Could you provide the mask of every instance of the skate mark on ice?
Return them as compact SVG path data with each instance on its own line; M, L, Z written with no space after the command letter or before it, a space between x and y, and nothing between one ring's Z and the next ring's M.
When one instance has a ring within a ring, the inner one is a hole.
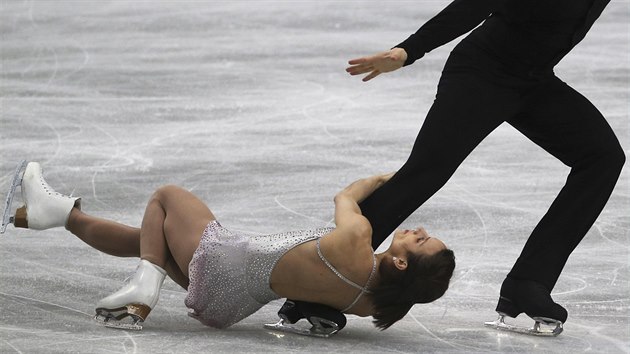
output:
M309 110L323 106L327 106L326 104L333 102L344 101L348 102L352 105L357 105L353 101L343 97L336 96L325 98L317 102L304 106L301 110L301 114L308 119L315 122L321 126L324 131L329 137L338 140L342 138L330 132L329 127L328 129L329 124L323 120L315 117L314 115L309 112ZM341 121L342 119L337 114L330 117L331 119L335 118L335 121Z
M45 85L44 88L48 89L56 78L59 68L59 63L58 56L54 48L50 47L46 47L46 51L52 52L54 60L54 68L52 73Z
M86 278L96 280L100 282L105 281L109 282L112 279L82 272L75 272L62 267L57 267L53 265L46 263L46 261L41 262L22 259L21 262L25 264L32 265L35 267L45 270L49 273L56 274L63 274L76 276L80 278ZM103 253L99 252L98 255L104 255Z
M68 78L73 75L83 70L87 65L90 60L90 57L89 52L76 41L72 39L72 41L77 49L82 52L83 58L83 62L67 74L59 77L61 78Z
M593 226L598 232L601 237L607 241L612 243L616 245L614 246L621 247L622 247L626 249L630 249L630 246L626 245L622 243L611 239L605 236L598 223L595 223Z
M18 348L14 346L9 342L7 340L3 340L10 348L14 350L18 353L22 354L24 352L21 352Z
M291 213L299 216L304 218L324 223L327 221L321 219L304 214L298 212L282 204L279 199L279 195L274 196L274 200L278 206L279 206L283 209Z
M456 344L450 341L444 339L440 337L431 331L414 316L413 313L409 312L408 315L415 321L417 325L430 335L430 336L443 343L451 347L458 349L479 349L476 347Z
M54 134L56 138L56 144L55 151L50 158L42 162L45 164L56 159L59 154L61 147L62 143L62 139L61 135L57 129L44 118L39 118L39 122L49 128Z
M98 166L92 176L91 181L93 197L97 202L104 203L98 197L96 193L96 183L95 181L98 174L101 170L105 170L105 166L114 158L110 154L110 159L103 163ZM120 145L118 139L108 132L99 126L94 124L91 124L94 128L100 131L114 141L114 145L116 149L116 153L115 156L119 153L120 149Z
M587 333L589 338L594 339L601 339L610 343L614 345L619 348L620 352L624 352L626 353L630 352L629 348L630 348L628 341L624 342L624 341L601 333L603 330L604 332L608 329L601 326L597 326L593 323L589 322L585 325L578 322L572 323L571 324L572 327L577 327L583 329ZM589 341L589 349L593 347ZM583 336L576 339L582 339L587 336Z
M563 276L562 277L577 281L577 282L581 283L581 286L576 289L572 289L564 291L558 292L552 292L552 296L571 294L580 292L588 287L588 282L586 281L582 278L574 276L563 274Z
M125 352L126 353L133 353L133 354L137 353L137 343L133 337L133 336L130 335L129 332L126 331L124 332L127 338L131 341L132 345L132 351L130 352L127 349L125 342L121 343Z
M629 268L630 266L626 265L621 265L623 266L618 267L613 270L613 277L609 285L614 285L614 284L618 277L621 269Z
M111 97L64 97L60 96L40 97L19 97L18 96L6 98L15 101L44 102L52 102L57 103L61 102L72 103L80 103L84 102L91 103L103 103L110 102L119 103L123 102L140 103L148 102L147 103L157 102L162 103L174 101L185 101L189 99L187 97L179 96L160 97L142 96ZM19 111L19 109L14 107L8 107L4 108L5 114L14 111Z
M508 203L496 201L489 198L485 195L480 194L472 191L464 187L460 184L453 182L452 183L453 186L458 188L463 192L478 199L478 201L471 201L470 203L483 206L487 206L499 208L502 210L508 209L530 214L539 212L537 208L524 208L512 205ZM533 195L530 193L522 193L528 196Z
M302 110L302 115L309 119L310 120L315 122L319 124L323 130L326 135L331 138L336 139L340 139L339 137L331 133L328 128L328 124L320 119L318 119L312 116L307 110L313 106L318 105L321 103L324 103L331 100L332 99L326 99L312 105L304 107Z
M42 300L32 298L13 294L3 293L5 292L0 292L0 295L2 295L9 298L20 299L33 302L40 303L64 309L84 315L85 315L91 318L93 315L84 312L77 309L75 309L58 304L53 303ZM42 310L48 312L50 312L42 308L39 308Z
M488 250L488 229L484 219L478 209L474 207L472 203L462 197L458 196L450 196L449 198L453 199L462 203L469 207L475 214L481 223L481 227L483 232L483 242L481 251L477 259L473 264L478 264L482 261L488 257L483 256ZM464 277L476 267L471 265L467 270L451 283L454 284ZM465 188L460 185L455 184L455 186L462 191L476 197L480 197L470 192Z
M624 227L626 226L616 224L616 223L603 220L597 220L596 223L598 225L602 225L607 227L608 228L614 229L619 231L623 233L627 232L627 227ZM623 215L615 215L623 217L625 215L621 214Z
M47 89L56 77L59 67L59 63L58 56L54 48L45 45L44 50L52 53L54 61L53 70L52 74L49 77L43 88ZM38 63L42 61L42 57L41 50L37 49L37 56L34 61L22 72L22 76L30 72L33 67ZM39 29L39 27L35 21L33 17L33 5L31 2L28 15L30 21L33 28Z
M122 341L128 338L132 338L130 334L124 331L125 335L109 336L98 336L96 337L79 339L67 341L55 342L43 344L34 348L41 347L48 347L55 346L72 344L76 343L97 341L118 340ZM132 337L139 337L156 336L156 334L143 333L141 334L137 334ZM137 349L138 348L134 349L134 353L137 353ZM136 346L135 341L133 340L135 348ZM124 343L123 346L124 349Z
M626 312L630 309L627 305L624 305L624 302L628 300L625 298L618 299L605 300L601 300L587 301L589 300L581 301L572 301L571 304L574 305L582 305L580 304L589 305L595 305L600 304L599 309L603 308L602 304L610 305L604 309L613 309L621 314L616 317L623 317ZM609 314L604 315L586 314L581 314L580 317L613 317ZM619 303L618 306L611 305L615 303Z

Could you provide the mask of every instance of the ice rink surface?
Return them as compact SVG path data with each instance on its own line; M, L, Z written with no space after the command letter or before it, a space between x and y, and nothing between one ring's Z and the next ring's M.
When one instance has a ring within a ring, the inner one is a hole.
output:
M21 159L41 161L49 183L59 191L82 197L84 211L138 226L148 197L156 187L169 182L185 186L206 201L226 228L256 233L268 233L330 225L334 194L348 183L363 176L396 170L406 159L433 98L440 72L453 43L434 51L414 65L364 84L344 72L347 60L393 47L449 2L445 1L132 1L0 1L2 75L0 79L0 189L6 192L15 164ZM476 149L442 190L403 224L406 228L421 225L453 247L458 261L450 291L441 299L429 305L416 305L406 317L387 331L378 332L367 318L350 317L346 329L329 340L274 334L263 329L261 324L274 321L281 301L273 302L254 315L226 330L209 329L186 315L185 292L168 279L159 302L140 333L103 328L92 321L95 302L119 288L134 269L138 259L119 259L96 252L62 229L39 232L10 228L0 238L0 353L40 353L365 352L424 352L615 353L630 352L630 193L627 167L600 218L572 255L552 295L570 311L563 335L549 339L497 332L482 326L483 321L494 319L500 284L516 259L529 234L564 183L569 169L507 125L501 126ZM613 0L583 42L557 66L557 75L584 94L604 113L629 156L630 48L630 2ZM522 315L515 322L530 324Z

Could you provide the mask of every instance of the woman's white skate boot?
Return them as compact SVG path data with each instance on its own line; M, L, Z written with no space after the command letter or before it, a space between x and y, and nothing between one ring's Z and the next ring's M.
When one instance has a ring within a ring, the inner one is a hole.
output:
M142 330L140 323L144 322L147 317L158 301L160 290L166 275L166 271L158 266L146 260L141 260L137 269L125 286L113 294L102 299L97 303L95 320L102 323L107 327L125 329Z
M80 209L80 198L72 197L60 194L50 187L43 177L41 165L36 162L29 162L25 168L21 183L21 189L22 195L25 205L17 209L13 222L16 227L42 230L57 227L62 227L66 225L70 213L74 207Z

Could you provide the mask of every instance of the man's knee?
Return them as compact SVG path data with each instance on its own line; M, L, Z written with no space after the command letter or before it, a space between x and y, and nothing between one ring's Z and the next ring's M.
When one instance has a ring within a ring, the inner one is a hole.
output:
M620 174L626 160L625 154L622 148L616 139L612 142L606 142L595 148L591 156L592 157L589 162L590 168L595 168L604 176L609 176L616 179Z
M617 142L607 150L605 155L603 158L606 162L607 167L613 172L616 172L617 175L620 174L621 170L625 163L626 159L625 153L622 148L618 142Z

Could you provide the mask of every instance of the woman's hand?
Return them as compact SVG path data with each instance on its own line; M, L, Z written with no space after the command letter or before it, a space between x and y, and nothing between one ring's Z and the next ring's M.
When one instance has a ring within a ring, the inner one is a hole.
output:
M407 54L405 50L401 48L393 48L393 49L370 56L354 59L349 61L350 67L346 68L346 71L352 75L358 75L370 72L370 73L361 80L365 82L368 81L382 73L390 72L398 69L402 67L407 58Z
M348 186L338 193L336 197L341 195L349 197L356 203L360 203L377 189L387 182L396 172L393 172L388 174L376 175L369 177L360 179L352 183Z
M380 183L379 187L384 184L391 179L391 177L397 172L395 171L387 174L385 174L380 176Z

